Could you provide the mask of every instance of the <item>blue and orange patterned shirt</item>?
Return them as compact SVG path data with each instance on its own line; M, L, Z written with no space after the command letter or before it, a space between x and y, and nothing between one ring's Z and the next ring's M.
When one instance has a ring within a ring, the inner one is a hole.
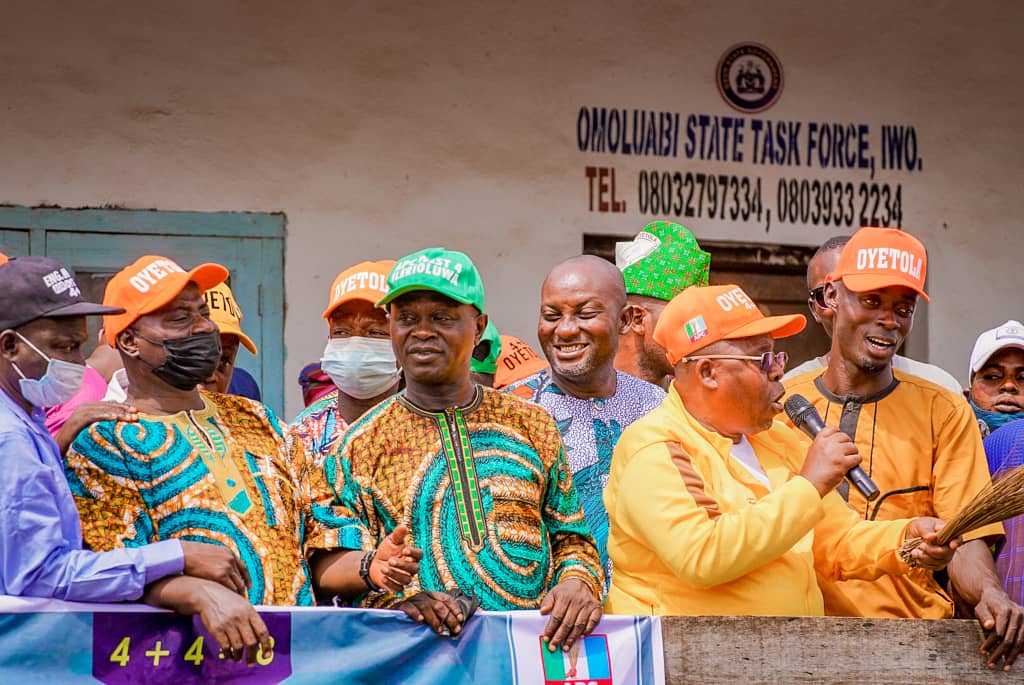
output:
M373 549L401 522L409 526L412 544L424 550L419 573L403 594L407 597L419 591L460 590L477 598L484 610L537 609L547 591L566 578L578 578L603 598L603 575L598 554L579 503L556 425L542 408L478 385L474 398L468 405L434 413L417 407L401 393L382 402L350 426L335 451L324 463L325 475L335 494L336 538L327 537L327 545L351 549ZM365 594L355 602L364 606L389 607L399 600L393 593Z
M553 381L549 369L544 369L509 387L505 391L536 403L545 408L555 420L566 448L567 458L590 529L593 534L609 581L611 577L611 566L607 552L609 520L603 500L603 491L608 481L613 450L622 432L632 423L660 405L666 394L662 388L618 370L615 393L609 398L579 398L566 394Z
M226 545L237 553L249 571L252 583L248 598L255 604L282 605L309 605L313 603L309 571L303 551L304 543L318 537L316 523L309 513L311 494L323 474L309 470L302 455L288 452L283 425L266 405L237 396L203 393L204 408L165 416L141 414L138 422L101 421L78 434L65 459L66 474L80 513L85 545L96 551L138 546L171 538Z

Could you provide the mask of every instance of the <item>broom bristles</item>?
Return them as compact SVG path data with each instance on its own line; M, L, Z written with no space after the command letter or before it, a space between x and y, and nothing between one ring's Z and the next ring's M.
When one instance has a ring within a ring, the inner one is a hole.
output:
M987 525L1008 520L1024 513L1024 464L1006 472L1000 477L985 487L954 517L938 532L937 539L938 545L946 545L953 539ZM898 552L900 557L908 565L917 566L910 554L915 549L924 541L921 537L906 539Z

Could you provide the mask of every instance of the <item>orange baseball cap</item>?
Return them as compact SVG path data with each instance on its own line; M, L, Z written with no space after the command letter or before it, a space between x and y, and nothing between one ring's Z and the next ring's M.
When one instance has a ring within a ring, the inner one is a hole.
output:
M501 334L501 349L496 363L497 367L494 377L493 388L502 389L543 369L548 367L548 362L528 345L519 338Z
M175 298L192 281L203 292L226 280L229 274L228 269L216 263L205 263L187 271L172 260L161 256L148 255L140 258L120 271L108 282L104 297L104 305L125 309L123 314L104 316L104 328L108 343L116 348L116 336L140 317L161 308Z
M9 260L7 255L1 252L0 253L0 265L2 265L8 262Z
M654 339L667 350L668 360L673 366L683 358L717 341L745 338L765 334L777 339L797 334L805 328L806 318L800 314L765 317L750 297L738 285L715 285L687 288L671 300L662 312L654 331Z
M202 294L210 310L210 318L218 327L221 334L228 334L237 336L241 344L247 348L253 355L257 355L257 348L254 342L241 330L240 323L244 316L229 287L226 283L220 283L207 290Z
M923 244L910 234L898 229L866 227L857 231L850 239L842 250L836 267L828 280L833 281L842 280L845 286L856 293L893 286L904 286L912 289L925 299L929 299L923 288L927 269L927 255Z
M329 303L322 315L324 319L329 319L334 310L344 303L354 300L365 300L374 305L388 293L388 275L395 264L395 260L381 260L379 261L365 261L342 271L333 282L329 296Z

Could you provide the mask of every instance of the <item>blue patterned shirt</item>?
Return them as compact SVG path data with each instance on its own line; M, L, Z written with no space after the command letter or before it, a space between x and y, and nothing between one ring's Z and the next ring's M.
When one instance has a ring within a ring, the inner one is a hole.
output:
M609 583L611 575L611 568L607 553L608 517L603 501L603 490L608 481L613 449L623 430L632 423L660 405L666 394L660 387L617 370L616 391L611 397L588 399L578 398L567 394L554 384L549 369L544 369L509 387L506 391L534 402L545 408L556 421L566 450L567 458L589 527L595 539Z

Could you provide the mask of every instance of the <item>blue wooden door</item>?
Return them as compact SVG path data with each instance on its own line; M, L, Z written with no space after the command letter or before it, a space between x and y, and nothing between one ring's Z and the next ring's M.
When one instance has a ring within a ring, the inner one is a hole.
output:
M29 253L30 235L28 231L24 231L5 229L0 224L0 252L10 256L24 255Z
M264 401L279 413L284 409L283 367L284 363L283 334L284 299L283 276L283 218L269 215L91 210L81 212L44 209L0 208L0 251L11 255L44 254L58 260L74 271L85 296L101 302L107 281L124 266L147 254L167 256L187 269L205 262L216 262L229 268L230 285L244 316L242 328L258 347L259 353L256 357L241 347L236 365L250 372L260 385ZM7 229L13 224L30 230ZM90 330L94 333L100 322L94 321ZM264 221L267 216L278 221Z

